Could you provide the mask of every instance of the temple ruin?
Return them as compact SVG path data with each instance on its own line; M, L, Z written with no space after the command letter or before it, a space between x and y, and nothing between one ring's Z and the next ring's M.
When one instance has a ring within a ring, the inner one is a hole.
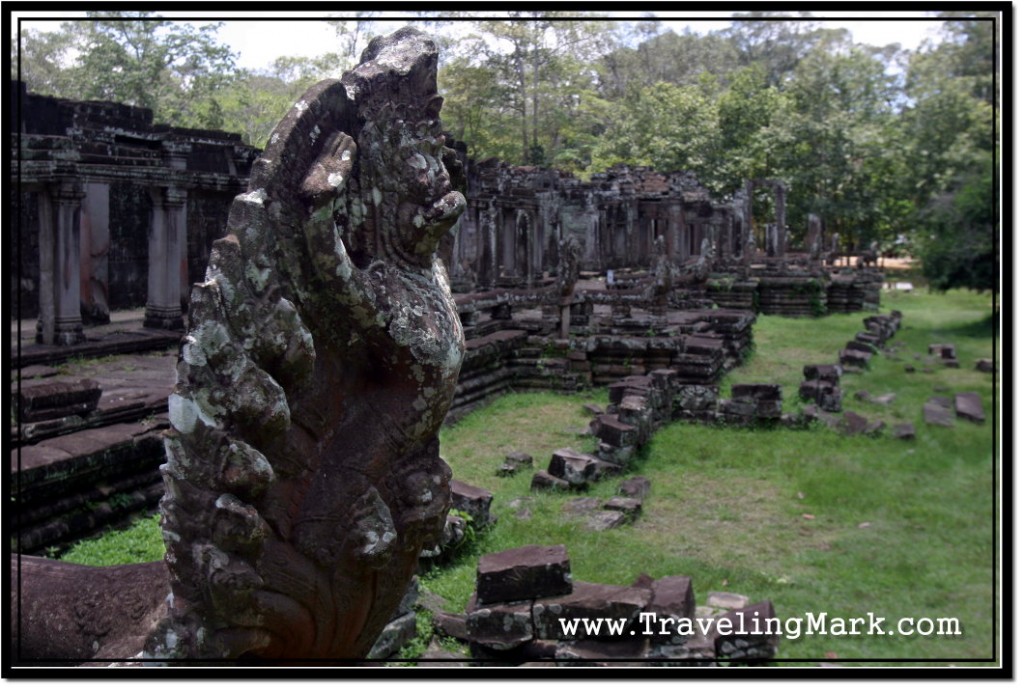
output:
M362 65L341 80L313 87L287 115L262 153L235 135L154 125L151 111L112 103L65 101L11 88L20 116L13 138L18 221L11 286L16 319L36 318L35 348L19 349L17 366L46 380L67 357L158 349L182 341L177 364L161 359L173 382L140 377L122 386L146 389L129 404L112 402L110 378L18 384L12 468L17 484L18 545L32 555L82 537L161 499L168 563L95 571L24 556L23 593L32 603L52 592L68 621L31 605L19 631L34 653L54 659L145 654L161 658L358 658L379 650L379 636L397 610L408 624L407 586L420 560L451 527L448 468L438 454L437 428L508 390L610 388L610 407L595 414L592 431L601 441L596 458L560 449L538 482L553 486L620 472L659 425L681 419L743 424L783 422L779 387L734 386L731 399L719 400L718 381L751 350L757 314L810 317L878 308L881 274L867 253L857 267L839 266L818 217L794 233L782 180L749 180L729 198L717 199L691 174L619 165L586 181L556 170L472 160L440 130L432 48L419 32L405 31L370 46ZM116 346L86 339L89 329L127 308L145 308L143 329ZM835 382L808 377L807 398L835 413ZM115 601L118 580L137 584L152 597ZM760 189L772 197L772 221L755 219L754 200ZM66 624L77 632L61 642L48 632ZM852 346L844 367L867 358ZM868 344L878 342L877 329L866 322ZM89 586L80 591L65 586L76 577Z

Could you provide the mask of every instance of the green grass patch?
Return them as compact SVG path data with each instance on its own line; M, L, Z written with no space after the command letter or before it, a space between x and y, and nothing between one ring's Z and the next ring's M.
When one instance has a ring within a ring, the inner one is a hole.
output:
M108 566L155 561L163 559L165 549L160 529L159 514L136 519L127 529L108 532L96 538L81 541L65 552L60 558L65 561L92 566Z

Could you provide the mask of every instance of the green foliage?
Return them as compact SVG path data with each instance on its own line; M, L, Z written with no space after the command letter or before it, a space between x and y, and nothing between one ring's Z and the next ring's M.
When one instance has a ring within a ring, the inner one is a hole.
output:
M997 260L994 212L992 205L992 179L991 168L983 159L975 174L955 182L952 190L932 199L924 215L930 234L923 237L921 257L925 276L931 288L941 291L961 287L979 291L998 290L995 273Z
M915 185L905 193L914 203L909 215L921 226L916 241L924 271L932 287L939 290L961 287L977 290L998 290L995 271L998 258L997 236L1000 220L995 206L993 170L998 157L998 125L994 108L996 93L991 76L994 51L994 22L964 19L945 22L947 40L930 50L915 55L909 64L907 92L915 103L905 114L902 131L907 143L907 169Z
M417 609L415 613L416 621L416 636L399 650L394 656L399 659L412 661L424 657L433 635L432 614L424 609ZM395 662L386 664L390 666L414 666L415 662Z
M162 560L165 551L158 514L138 519L126 530L108 532L99 537L79 542L62 555L61 559L65 561L92 566L106 566Z
M153 109L155 121L187 127L220 128L225 124L217 93L234 81L234 56L215 36L219 24L195 25L161 18L150 12L126 11L87 12L88 19L65 22L59 32L47 35L29 33L23 38L21 74L30 91L83 100L107 100Z
M716 122L717 118L716 104L698 86L677 86L663 82L635 90L629 97L612 107L611 122L593 152L590 172L599 172L619 162L650 166L660 171L694 170L701 177L710 177L716 164L715 153L718 147Z

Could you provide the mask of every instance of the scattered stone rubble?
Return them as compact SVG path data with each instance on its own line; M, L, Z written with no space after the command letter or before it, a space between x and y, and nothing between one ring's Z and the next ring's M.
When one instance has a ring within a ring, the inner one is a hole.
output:
M533 466L533 457L523 452L515 451L507 454L504 461L495 473L500 477L510 477L516 475L522 470Z
M799 389L799 397L803 400L812 402L825 411L834 413L842 411L842 390L840 386L840 376L842 371L840 365L809 365L804 367L804 380Z
M942 365L946 367L959 368L959 362L957 358L955 346L951 344L931 344L929 347L929 355L937 357Z
M453 478L451 482L451 509L446 517L441 536L435 545L420 552L420 559L428 561L433 560L444 561L453 557L465 543L466 537L471 528L474 533L488 529L498 522L490 510L494 495L486 490Z
M715 666L721 664L760 664L775 656L779 637L768 633L741 635L734 633L755 631L753 620L776 616L769 600L751 605L746 597L723 593L709 593L708 606L698 613L690 577L672 576L654 579L642 573L629 587L573 581L565 546L526 546L482 556L477 569L477 588L466 607L466 615L438 614L434 625L440 633L468 642L474 660L516 665L546 661L560 666L579 665L614 666L631 663L671 666ZM623 632L617 635L608 630L586 632L582 624L573 631L564 627L563 622L580 619L624 621ZM699 616L731 619L728 625L712 623L706 636L694 618Z
M595 497L578 497L567 500L563 506L563 510L567 515L582 518L584 527L594 531L602 531L620 527L632 523L638 519L642 512L644 498L650 490L650 481L642 476L635 476L621 482L616 495L606 500Z
M740 363L753 344L752 328L755 318L754 313L735 310L701 310L673 311L655 322L643 319L635 329L596 327L576 332L568 340L549 334L551 323L532 324L509 309L498 311L499 306L530 304L523 295L509 292L472 305L460 296L459 309L467 335L466 353L450 416L457 419L496 396L512 390L550 390L572 392L588 387L610 385L626 377L648 375L655 370L674 369L680 383L711 387L728 371ZM472 318L484 309L501 315L482 321Z

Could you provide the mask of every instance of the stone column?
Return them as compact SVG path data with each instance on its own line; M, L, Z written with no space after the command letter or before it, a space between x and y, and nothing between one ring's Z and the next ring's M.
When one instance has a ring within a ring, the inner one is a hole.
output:
M813 213L808 215L808 227L806 245L806 249L816 269L820 260L821 252L822 248L821 225L820 217Z
M765 226L765 252L768 257L773 258L780 256L779 250L778 223L767 223Z
M181 304L181 273L182 269L181 248L185 241L187 216L186 209L187 194L185 190L173 187L152 189L153 207L149 237L148 290L144 327L174 330L184 328Z
M37 324L37 342L49 345L71 345L84 341L80 308L80 286L81 246L80 227L81 207L84 193L78 180L64 180L40 194L40 312Z
M87 321L94 324L107 324L110 320L108 296L109 282L108 257L110 244L109 223L109 185L105 183L88 183L84 186L85 194L81 217L81 285L82 313Z
M784 257L787 252L786 209L786 185L781 181L777 181L774 186L775 200L775 210L777 230L777 240L776 249L778 256Z
M665 232L666 240L670 240L669 254L675 262L683 262L688 256L688 249L685 244L684 222L687 220L681 202L675 201L668 205L667 216L667 228Z

